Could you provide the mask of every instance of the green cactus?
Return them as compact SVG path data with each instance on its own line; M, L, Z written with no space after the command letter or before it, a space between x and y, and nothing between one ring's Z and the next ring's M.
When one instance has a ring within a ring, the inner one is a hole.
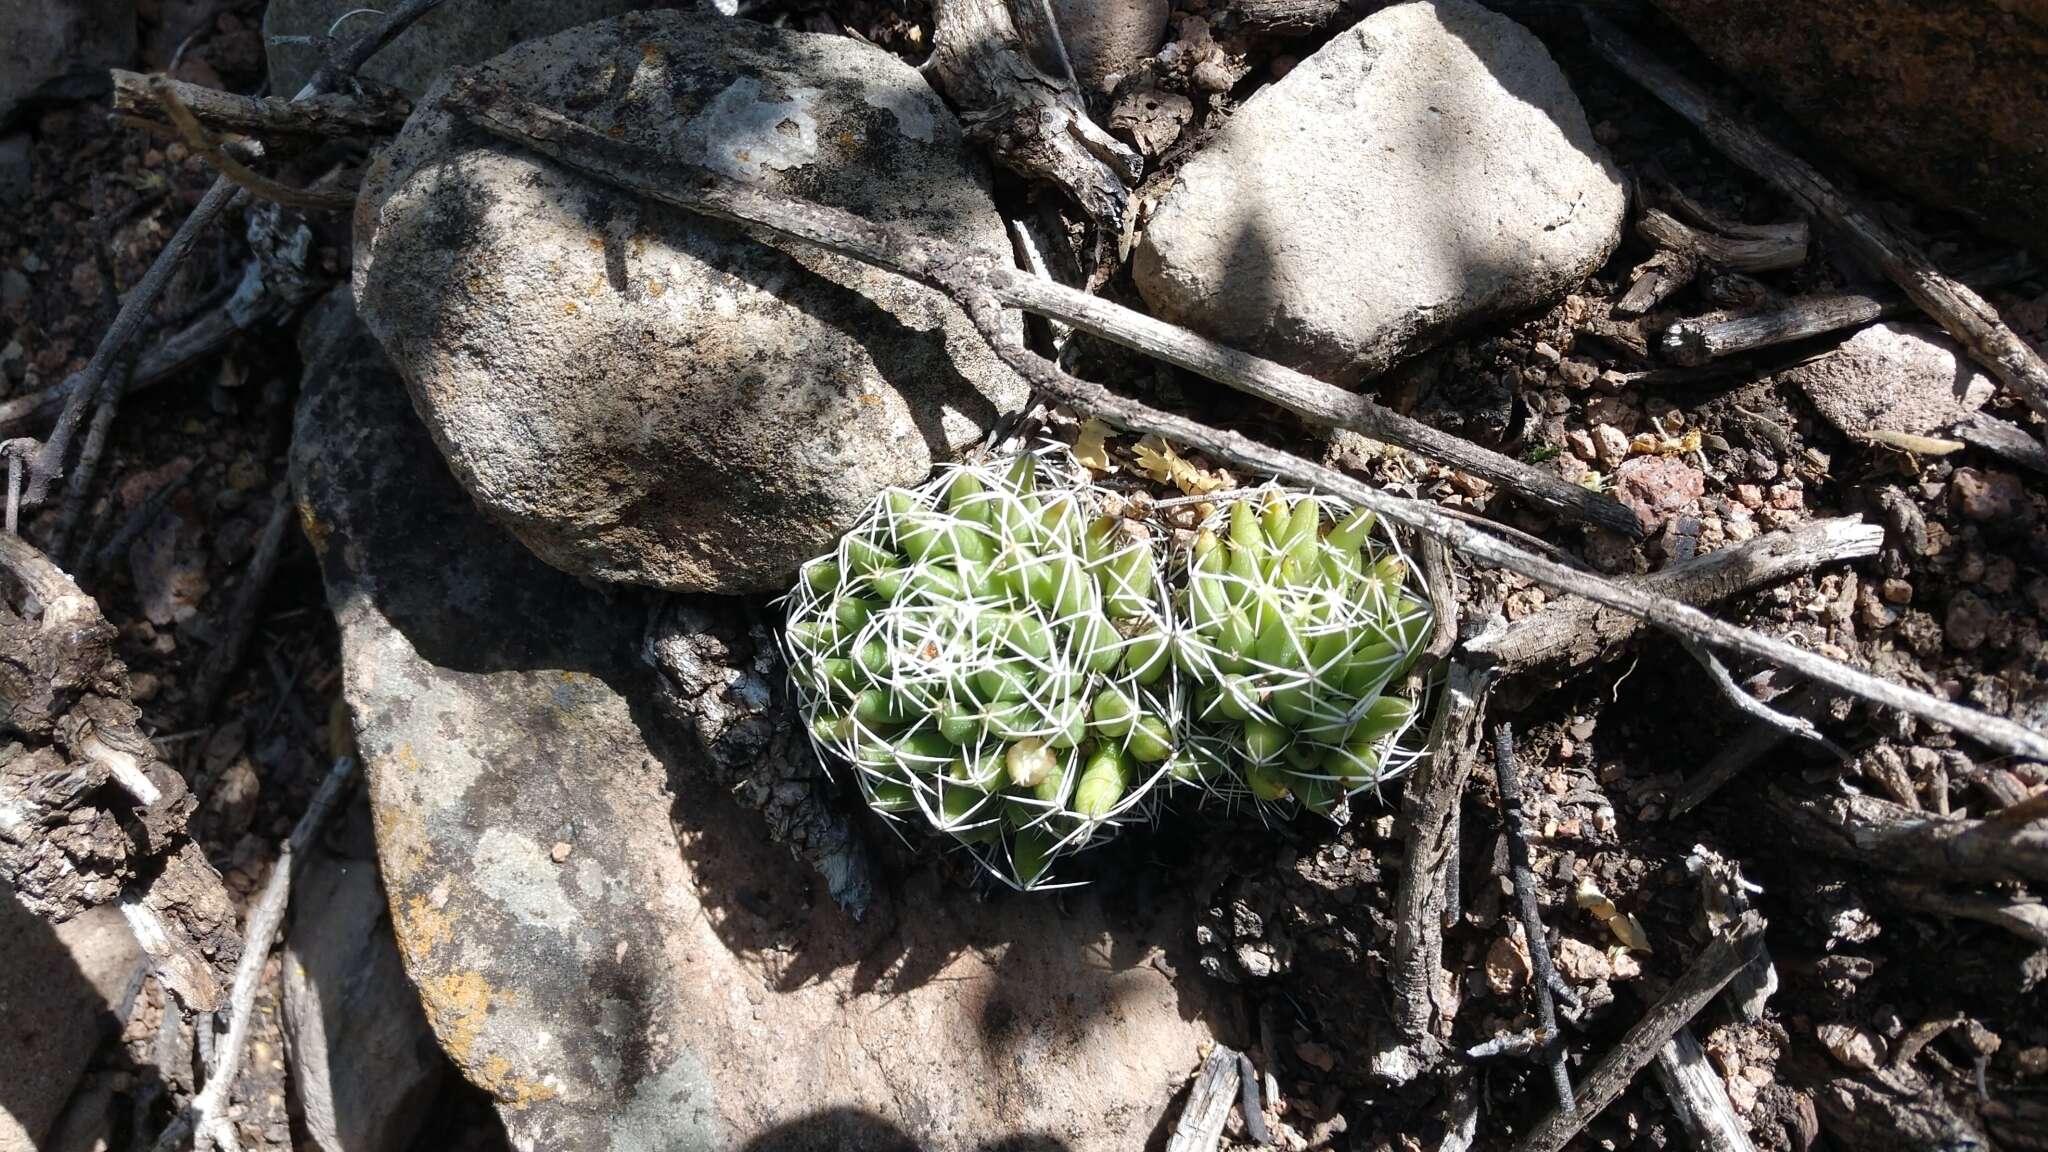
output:
M806 565L788 603L787 658L809 730L823 751L852 765L871 808L891 819L918 820L968 846L1004 881L1025 889L1050 881L1053 862L1132 817L1149 816L1150 789L1172 769L1182 718L1176 678L1168 674L1166 601L1158 582L1161 561L1143 528L1112 514L1109 494L1061 475L1050 459L1027 455L1003 469L955 466L917 489L890 489L833 553Z
M1428 637L1433 618L1425 600L1407 588L1410 573L1402 555L1374 537L1372 514L1270 486L1231 502L1205 524L1178 560L1180 623L1173 649L1193 693L1189 712L1196 746L1225 750L1226 772L1203 777L1211 788L1273 804L1294 803L1329 814L1339 798L1389 778L1413 755L1398 744L1416 716L1414 702L1384 693L1401 681Z

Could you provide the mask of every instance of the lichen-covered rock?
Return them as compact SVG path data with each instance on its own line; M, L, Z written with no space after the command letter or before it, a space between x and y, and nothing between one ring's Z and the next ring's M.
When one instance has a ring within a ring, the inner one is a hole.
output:
M366 181L358 208L356 289L363 316L408 380L415 402L464 486L487 512L551 564L577 574L688 591L749 592L782 587L801 560L825 550L885 485L919 482L935 463L977 441L1001 411L1021 406L1028 393L942 294L844 259L753 239L737 228L620 194L458 124L440 102L444 88L429 94ZM608 133L742 180L995 252L1008 250L982 171L953 118L914 70L867 43L682 12L653 12L604 21L521 46L476 70L483 82L561 109Z
M480 62L526 41L596 20L657 6L661 0L492 0L484 3L445 3L427 13L368 61L361 71L365 77L395 87L416 100L447 68ZM358 0L273 0L263 8L263 34L272 94L294 96L321 65L333 41L364 32L388 5L370 6Z
M1989 231L2048 254L2048 82L2048 3L2041 0L1834 0L1828 3L1787 3L1780 0L1655 0L1685 35L1748 85L1772 99L1818 137L1869 173L1934 205L1969 212Z
M1980 408L1994 395L1995 385L1938 329L1927 326L1888 322L1863 328L1826 356L1786 371L1785 377L1800 387L1822 416L1846 434L1860 438L1877 431L1931 436Z
M596 589L547 567L475 511L412 412L404 388L340 299L331 297L306 325L304 381L293 443L293 478L340 629L346 699L362 758L398 947L439 1041L468 1078L493 1093L514 1147L622 1152L753 1147L968 1148L1056 1143L1075 1152L1136 1148L1152 1136L1222 1015L1187 951L1188 894L1161 883L1135 908L1095 891L994 902L942 886L936 867L894 876L876 913L856 924L834 907L810 869L776 846L658 719L652 673L639 659L649 598L634 590ZM743 606L723 607L743 627Z
M1576 97L1542 44L1521 26L1468 0L1426 0L1383 9L1344 32L1244 103L1224 129L1179 173L1148 225L1135 257L1135 280L1148 305L1169 319L1346 384L1374 374L1468 321L1547 304L1601 265L1619 239L1625 200L1622 181L1593 138Z

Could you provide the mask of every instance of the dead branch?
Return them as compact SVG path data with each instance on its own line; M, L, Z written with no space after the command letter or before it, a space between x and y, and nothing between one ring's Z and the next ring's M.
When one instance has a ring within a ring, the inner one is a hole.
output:
M344 756L335 762L285 843L262 890L248 914L243 947L229 999L229 1026L209 1065L206 1085L197 1098L183 1109L153 1146L153 1152L176 1152L188 1136L197 1135L196 1146L202 1150L218 1139L213 1125L219 1120L237 1075L265 965L285 916L295 858L321 829L351 778L354 761Z
M2048 908L2037 897L2007 896L1943 889L1921 881L1898 880L1885 883L1880 891L1893 901L1914 911L1942 917L1970 919L1997 926L2038 947L2048 947Z
M238 587L228 618L228 632L206 658L199 675L194 720L208 721L218 707L228 678L239 666L292 522L293 505L289 485L280 481L274 494L273 508ZM195 794L203 805L208 790L204 782L194 785Z
M62 475L70 447L88 400L96 395L116 363L142 331L177 267L194 247L200 234L242 193L233 182L223 177L217 179L125 298L114 321L98 345L75 389L69 394L54 431L37 456L30 474L28 497L32 504L47 500L50 482ZM346 43L335 56L326 61L295 99L307 98L335 90L388 41L444 0L404 0L366 32Z
M2048 473L2048 448L2015 424L1978 411L1950 427L1950 433L1967 444L1991 453L2011 463L2037 472Z
M113 68L112 113L169 136L181 134L151 86L167 83L175 99L208 131L248 136L262 141L328 139L359 140L395 134L410 114L409 102L395 89L359 86L359 94L322 94L298 101L277 97L248 97L184 82Z
M1220 1043L1213 1046L1203 1064L1166 1146L1166 1152L1215 1152L1231 1109L1237 1103L1239 1092L1239 1052Z
M1614 314L1631 317L1642 315L1689 283L1705 268L1716 267L1744 272L1765 271L1797 267L1804 261L1811 236L1804 220L1782 225L1746 227L1741 234L1722 235L1692 227L1656 208L1648 208L1636 223L1637 233L1657 247L1657 251L1634 271L1630 288L1613 307Z
M1403 868L1394 900L1395 943L1389 978L1394 993L1393 1012L1396 1030L1425 1056L1432 1055L1437 1041L1448 1034L1449 1016L1442 994L1442 915L1457 902L1448 877L1455 864L1456 828L1461 798L1476 760L1491 677L1454 659L1449 667L1431 739L1432 755L1406 780L1403 802Z
M311 211L343 211L353 206L354 192L294 188L258 173L240 162L207 131L197 118L183 103L176 84L166 76L147 77L146 87L192 150L224 176L253 197Z
M1766 726L1753 726L1742 729L1720 748L1706 766L1683 783L1672 800L1668 815L1674 819L1697 807L1735 777L1762 758L1786 739L1787 735L1782 729ZM1820 710L1824 698L1807 684L1790 690L1781 713L1809 717Z
M955 108L970 140L987 147L996 161L1027 179L1048 181L1062 189L1095 226L1100 249L1124 236L1131 188L1142 171L1142 159L1090 119L1046 0L937 0L933 5L933 50L923 68L929 80ZM1113 263L1098 258L1098 275L1105 275Z
M1764 931L1764 920L1754 912L1743 915L1728 935L1716 939L1584 1078L1575 1096L1575 1110L1555 1109L1544 1117L1516 1147L1517 1152L1557 1152L1626 1088L1640 1070L1653 1060L1680 1028L1686 1025L1753 957Z
M1938 816L1865 794L1800 800L1773 788L1768 795L1768 807L1799 837L1798 844L1823 854L1883 871L1958 880L2048 882L2048 825L2042 822Z
M1850 759L1846 752L1819 732L1810 719L1796 714L1780 712L1752 696L1739 685L1723 663L1710 652L1696 643L1686 642L1684 646L1705 669L1719 691L1736 709L1756 721L1783 734L1815 742L1841 760Z
M1830 565L1875 556L1883 541L1883 530L1854 516L1813 521L1667 567L1635 582L1646 590L1693 606L1705 606ZM1522 671L1558 661L1576 669L1611 654L1642 627L1640 619L1611 611L1583 599L1564 599L1524 619L1493 628L1466 642L1467 657L1491 661L1505 672Z
M1584 16L1595 50L1604 58L1695 125L1709 141L1730 158L1765 179L1833 227L1863 257L1879 269L1978 360L2038 412L2048 417L2048 365L2000 319L1996 311L1970 287L1942 273L1916 245L1832 185L1819 171L1758 132L1605 19L1589 11Z
M1683 1026L1656 1056L1656 1075L1679 1120L1699 1152L1754 1152L1744 1122L1736 1113L1719 1074L1712 1068L1690 1026Z
M1531 962L1532 975L1530 982L1536 1003L1537 1026L1543 1037L1543 1048L1561 1113L1570 1115L1576 1108L1553 1001L1553 989L1559 982L1551 957L1546 929L1542 921L1530 861L1511 726L1505 722L1495 727L1495 757L1496 783L1507 850L1508 868Z
M1227 463L1312 486L1373 510L1391 522L1437 536L1478 562L1508 569L1714 646L1774 663L1843 691L1950 727L1990 747L2030 758L2048 759L2048 734L1890 682L1791 644L1720 620L1666 597L1555 563L1479 531L1423 502L1392 496L1343 473L1249 439L1159 410L1068 375L1031 352L1002 322L1003 304L1044 313L1044 299L1068 291L998 263L985 253L963 251L939 241L838 210L745 186L608 137L540 106L460 79L446 97L450 107L495 136L520 143L572 169L640 196L708 216L758 227L929 284L953 296L992 350L1031 387L1116 427L1181 443ZM1255 359L1233 350L1209 345L1239 363ZM1224 382L1251 392L1248 382L1234 375ZM1169 325L1160 328L1193 340Z

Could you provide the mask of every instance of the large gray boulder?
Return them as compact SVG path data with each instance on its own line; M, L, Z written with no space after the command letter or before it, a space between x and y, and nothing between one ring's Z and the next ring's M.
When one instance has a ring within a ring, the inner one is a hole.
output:
M1054 1147L1086 1152L1143 1146L1229 1012L1200 979L1188 932L1194 894L1165 885L1135 908L1091 890L993 901L942 881L929 863L893 875L866 920L852 922L824 894L811 869L779 849L657 720L654 674L638 657L650 596L633 589L593 588L547 567L475 511L412 413L405 389L345 305L331 298L305 325L305 375L293 440L292 476L340 630L344 697L353 720L398 947L439 1041L467 1077L493 1094L514 1147L603 1152L752 1148ZM744 607L728 598L693 598L744 630Z
M1114 87L1115 81L1160 48L1170 13L1169 0L1052 0L1052 8L1062 41L1079 84L1088 91L1101 92Z
M607 17L662 5L659 0L491 0L477 3L457 0L429 11L368 61L361 73L418 99L447 68L481 62L522 42ZM265 6L262 26L272 94L293 97L318 69L334 41L358 34L372 25L389 5L367 5L358 0L273 0Z
M0 940L5 940L6 959L0 962L0 1152L33 1152L41 1147L103 1039L118 1034L143 976L143 956L121 913L111 905L99 905L54 926L27 910L11 891L0 886Z
M35 102L76 100L108 90L108 68L130 64L137 48L136 0L0 0L0 127L5 127L25 106Z
M1152 216L1135 257L1136 284L1155 313L1345 384L1370 376L1470 321L1547 304L1601 265L1619 239L1625 205L1623 182L1593 138L1577 99L1544 47L1520 25L1469 0L1435 0L1385 8L1345 31L1245 102L1225 128L1180 173Z
M441 103L445 85L428 94L366 181L358 208L355 286L363 317L405 374L417 406L467 491L544 560L575 574L689 591L750 592L784 587L800 562L829 548L883 487L921 480L935 464L979 440L1000 413L1023 405L1028 388L997 361L958 308L938 292L844 259L751 238L737 228L620 194L458 124ZM981 169L953 118L914 70L867 43L682 12L653 12L604 21L518 47L478 69L485 82L563 110L614 135L739 179L1002 254L1008 248Z

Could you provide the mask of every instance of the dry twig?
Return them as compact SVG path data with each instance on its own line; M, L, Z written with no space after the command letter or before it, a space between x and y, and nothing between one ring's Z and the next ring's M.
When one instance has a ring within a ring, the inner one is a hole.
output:
M1640 1070L1655 1058L1674 1034L1691 1020L1752 958L1763 937L1764 923L1758 913L1745 913L1728 936L1717 938L1584 1078L1575 1096L1574 1110L1557 1109L1546 1115L1516 1147L1516 1152L1557 1152L1626 1088Z
M1698 1152L1754 1152L1744 1122L1735 1111L1720 1075L1713 1069L1689 1026L1681 1027L1656 1055L1656 1075L1675 1112Z
M1545 927L1542 921L1530 863L1511 725L1503 722L1495 727L1495 756L1496 782L1507 849L1507 861L1520 920L1531 960L1532 976L1530 982L1536 1003L1537 1026L1542 1035L1544 1051L1561 1113L1571 1115L1576 1107L1553 1002L1553 990L1559 982L1552 960Z
M1231 1109L1239 1095L1239 1052L1227 1046L1216 1044L1204 1062L1166 1146L1166 1152L1215 1152Z
M353 205L354 193L292 187L258 173L236 159L210 134L183 102L178 85L167 77L153 76L148 79L147 89L157 100L168 118L196 154L251 196L310 211L343 211Z
M170 84L175 100L207 129L260 139L333 139L356 140L396 133L410 113L409 103L394 90L374 89L359 95L323 94L296 101L278 97L251 97L115 68L112 72L114 116L162 134L180 134L152 87L159 82Z

